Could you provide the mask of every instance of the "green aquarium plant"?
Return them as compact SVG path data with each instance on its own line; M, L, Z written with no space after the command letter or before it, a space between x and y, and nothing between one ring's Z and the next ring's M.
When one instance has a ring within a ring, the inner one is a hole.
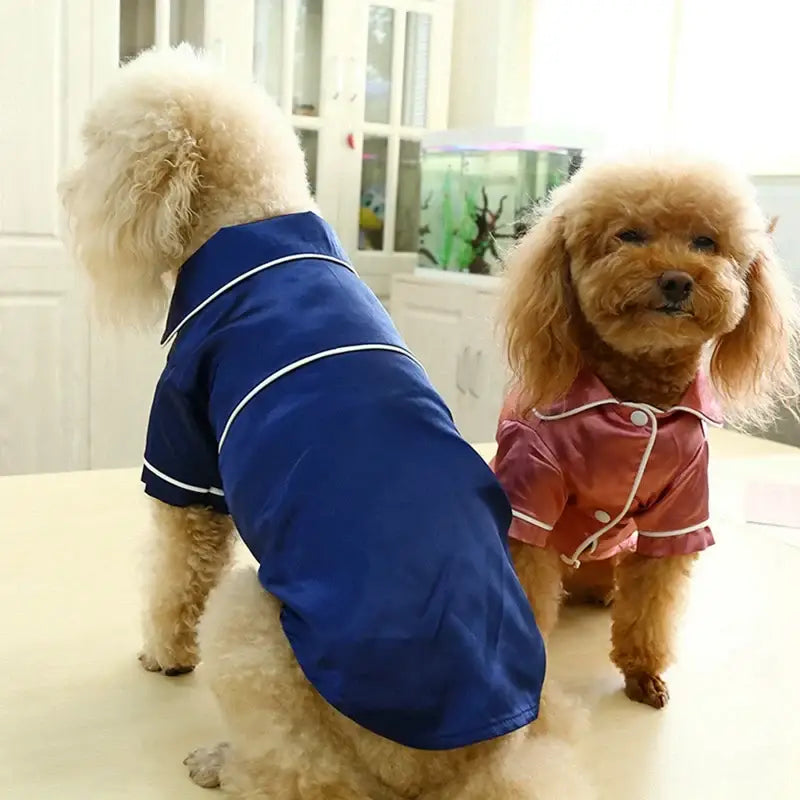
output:
M490 210L486 187L481 187L481 206L471 194L465 195L464 215L460 224L455 233L459 241L457 261L459 271L475 274L491 274L491 267L485 257L489 253L499 262L500 256L496 247L496 238L504 238L496 233L499 220L502 214L507 195L501 197L496 210Z
M453 229L454 217L453 213L451 192L452 186L451 173L449 169L445 174L443 185L442 210L442 248L439 259L440 265L447 270L451 258L455 236Z

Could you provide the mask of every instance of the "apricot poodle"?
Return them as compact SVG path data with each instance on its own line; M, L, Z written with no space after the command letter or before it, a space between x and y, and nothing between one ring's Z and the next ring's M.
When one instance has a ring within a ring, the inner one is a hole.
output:
M669 700L663 673L672 661L676 622L696 555L714 542L709 526L706 429L724 422L750 426L770 423L776 406L796 399L796 305L791 284L777 261L768 226L748 181L721 165L669 153L662 157L590 162L554 193L546 209L509 258L504 316L508 355L516 379L501 414L494 467L514 506L511 549L519 575L545 637L554 627L564 592L612 606L612 660L623 673L628 697L660 709Z
M289 122L257 86L233 80L185 45L172 50L147 52L122 68L116 82L93 104L84 127L85 160L61 185L76 257L91 276L101 311L123 320L158 321L169 306L164 342L170 349L151 410L142 480L153 501L157 538L140 661L147 670L178 676L199 664L221 706L230 742L194 752L185 760L195 782L250 800L393 800L581 800L592 795L573 759L570 741L581 716L566 698L550 694L539 703L544 667L542 640L506 547L511 506L490 468L456 433L447 409L318 214L308 189L303 154ZM259 565L229 571L237 531Z

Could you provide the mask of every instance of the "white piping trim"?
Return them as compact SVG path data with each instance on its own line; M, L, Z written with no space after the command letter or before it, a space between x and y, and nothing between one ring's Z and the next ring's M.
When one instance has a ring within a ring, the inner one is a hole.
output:
M382 344L363 344L359 345L344 346L319 352L290 363L270 375L258 384L239 402L230 415L223 429L218 446L218 453L221 451L231 426L237 416L243 409L260 391L289 373L312 363L328 357L358 352L373 351L387 351L401 354L407 357L425 371L419 361L406 349L394 345Z
M639 535L647 537L657 538L661 538L684 535L701 529L709 525L710 520L706 518L706 520L696 525L689 526L685 528L677 530L660 532L654 532L638 531Z
M720 428L724 426L724 424L709 417L696 409L684 406L676 406L660 413L667 413L671 411L682 411L690 413L696 416L703 421L714 427Z
M154 467L145 459L143 459L144 466L147 470L160 479L177 487L185 490L203 494L209 494L224 497L224 493L221 489L214 487L205 488L185 483L171 477Z
M563 419L577 414L592 408L610 404L619 405L620 401L610 398L593 402L558 414L550 415L545 415L540 413L534 409L534 413L538 418L546 421Z
M184 317L181 321L165 339L161 346L164 347L168 345L187 322L222 294L234 286L260 272L272 267L298 260L319 260L334 263L345 267L358 277L358 274L354 267L345 261L334 257L321 254L306 253L304 254L295 254L282 257L258 266L238 276L215 291Z
M641 404L651 410L657 415L664 415L676 411L683 411L691 414L697 417L701 420L715 427L723 427L723 423L717 421L695 408L680 405L671 407L667 409L662 409L646 404Z
M635 404L619 401L613 398L608 398L583 405L558 414L550 415L545 415L533 409L535 416L542 420L548 421L564 419L590 409L608 404L634 407L651 412L655 415L665 415L675 411L684 411L692 414L702 420L715 427L723 427L723 423L717 421L694 408L683 406L676 406L666 409L660 409L645 403Z
M524 522L548 531L553 531L553 526L545 523L529 515L515 509L512 509L512 516Z
M652 426L649 439L644 452L625 505L618 515L580 544L571 557L561 556L563 561L574 566L579 566L578 557L587 549L595 544L601 536L613 528L624 519L634 501L636 493L643 477L657 437L658 425L655 414L651 408L646 405L641 404L613 401L622 406L640 410L647 415Z

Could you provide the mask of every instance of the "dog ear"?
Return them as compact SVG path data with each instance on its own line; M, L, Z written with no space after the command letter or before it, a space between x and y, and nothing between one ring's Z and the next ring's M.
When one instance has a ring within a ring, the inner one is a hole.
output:
M195 139L166 114L158 115L151 112L125 127L101 130L89 120L84 130L87 155L83 164L60 183L59 190L67 215L71 242L77 258L91 278L101 315L149 323L163 315L166 303L165 273L175 272L186 256L186 249L191 239L194 210L201 183L200 169L201 159Z
M565 244L563 218L550 209L529 231L507 259L506 292L503 317L508 361L519 388L525 412L533 407L545 407L565 395L577 376L581 365L580 353L574 328L574 299L569 280L569 259Z
M195 216L194 206L200 183L200 157L196 142L188 131L171 129L159 133L159 141L153 141L146 152L136 159L128 186L123 180L121 188L130 205L127 222L130 226L129 234L139 247L148 250L151 258L160 258L163 262L183 258L191 237L192 221Z
M736 328L718 341L711 359L711 377L734 422L755 427L765 427L774 420L777 404L787 405L798 397L797 360L797 306L792 285L777 259L771 241L765 237L765 245L749 265L747 277L748 301L745 313Z

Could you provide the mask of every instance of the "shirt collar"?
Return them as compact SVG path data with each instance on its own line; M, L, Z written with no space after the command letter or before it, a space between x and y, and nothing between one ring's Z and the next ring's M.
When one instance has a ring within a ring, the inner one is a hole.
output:
M303 212L222 228L202 245L181 267L172 296L161 344L167 344L192 316L232 286L263 268L306 258L319 258L341 264L354 272L333 230L323 219L313 212Z
M657 415L662 416L683 412L693 414L711 425L718 426L723 425L723 415L705 373L699 372L677 405L667 409L661 409L645 404L628 403L617 399L596 375L585 370L578 377L565 397L547 409L538 410L533 413L542 418L570 416L595 407L608 405L645 406Z

